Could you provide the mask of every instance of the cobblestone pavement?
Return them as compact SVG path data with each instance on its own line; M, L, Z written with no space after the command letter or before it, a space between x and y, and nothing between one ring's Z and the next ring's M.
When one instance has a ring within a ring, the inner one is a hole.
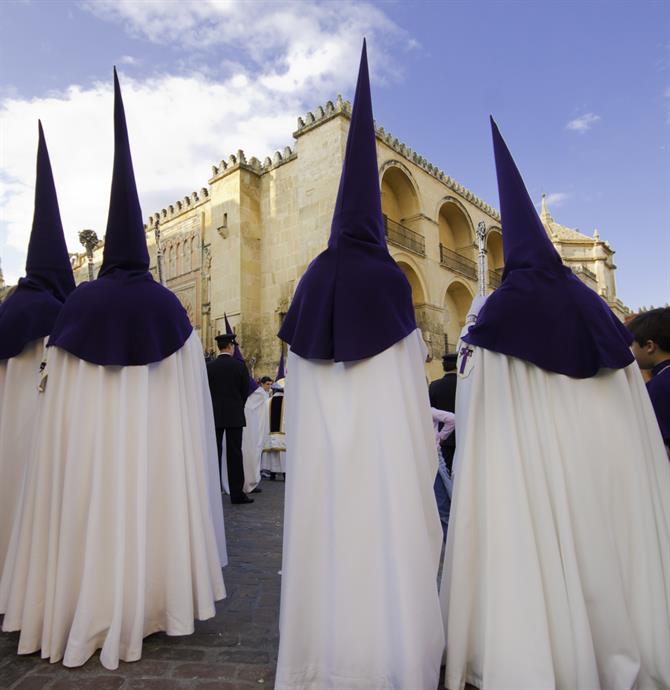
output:
M261 494L254 494L255 504L233 506L225 497L224 508L229 564L223 571L228 598L217 603L217 615L208 621L196 622L193 636L169 637L161 633L145 637L141 661L121 664L116 671L108 671L100 664L97 653L82 668L72 669L40 659L39 653L27 656L16 656L18 633L0 633L0 687L16 690L168 690L246 690L273 686L277 652L284 483L263 480Z
M228 598L218 604L215 618L195 624L195 634L182 637L169 637L161 633L145 637L141 661L121 664L115 672L103 668L96 653L83 667L72 669L40 659L39 653L27 656L16 656L18 633L0 633L0 688L16 690L191 690L246 690L273 687L277 654L284 483L263 480L261 494L254 494L255 504L234 506L225 498L224 507L229 564L223 571Z

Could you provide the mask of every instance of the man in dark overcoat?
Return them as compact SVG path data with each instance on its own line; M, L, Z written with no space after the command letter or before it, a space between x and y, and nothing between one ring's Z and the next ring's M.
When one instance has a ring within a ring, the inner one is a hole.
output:
M234 350L236 343L234 334L225 334L215 337L220 352L219 356L207 364L207 372L213 407L219 462L222 462L222 449L224 432L226 440L226 456L231 504L246 504L254 501L243 492L244 478L242 447L242 439L243 429L246 424L244 408L249 391L249 375L245 364L233 357Z

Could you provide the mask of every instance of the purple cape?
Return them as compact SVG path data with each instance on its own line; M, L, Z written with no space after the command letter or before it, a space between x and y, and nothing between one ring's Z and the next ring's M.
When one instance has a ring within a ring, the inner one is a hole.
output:
M181 348L193 330L186 312L175 295L154 280L149 270L149 258L130 151L124 109L117 75L114 69L114 86L115 92L114 115L115 152L109 212L102 265L97 280L79 285L64 305L50 338L49 346L57 346L86 361L96 364L114 366L144 365L163 360Z

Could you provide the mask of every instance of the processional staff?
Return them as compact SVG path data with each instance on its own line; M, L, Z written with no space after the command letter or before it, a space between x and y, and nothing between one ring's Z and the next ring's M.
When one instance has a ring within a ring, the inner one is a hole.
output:
M79 232L79 240L86 250L88 266L88 277L89 281L94 281L94 271L93 252L99 242L97 235L92 229L85 229Z
M476 234L478 242L478 278L479 296L486 296L487 292L487 273L486 250L486 243L487 229L484 221L480 221L477 226Z
M157 268L158 276L160 284L164 286L166 285L164 277L163 268L163 254L160 239L160 233L159 220L156 218L154 226L154 232L156 248L156 256Z

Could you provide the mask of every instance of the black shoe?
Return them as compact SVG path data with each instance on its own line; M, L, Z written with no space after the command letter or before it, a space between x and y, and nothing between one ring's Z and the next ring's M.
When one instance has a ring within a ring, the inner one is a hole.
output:
M231 503L234 504L247 504L252 503L255 501L254 500L243 494L240 498L231 498Z
M262 489L261 488L257 486L250 492L248 493L262 493Z

